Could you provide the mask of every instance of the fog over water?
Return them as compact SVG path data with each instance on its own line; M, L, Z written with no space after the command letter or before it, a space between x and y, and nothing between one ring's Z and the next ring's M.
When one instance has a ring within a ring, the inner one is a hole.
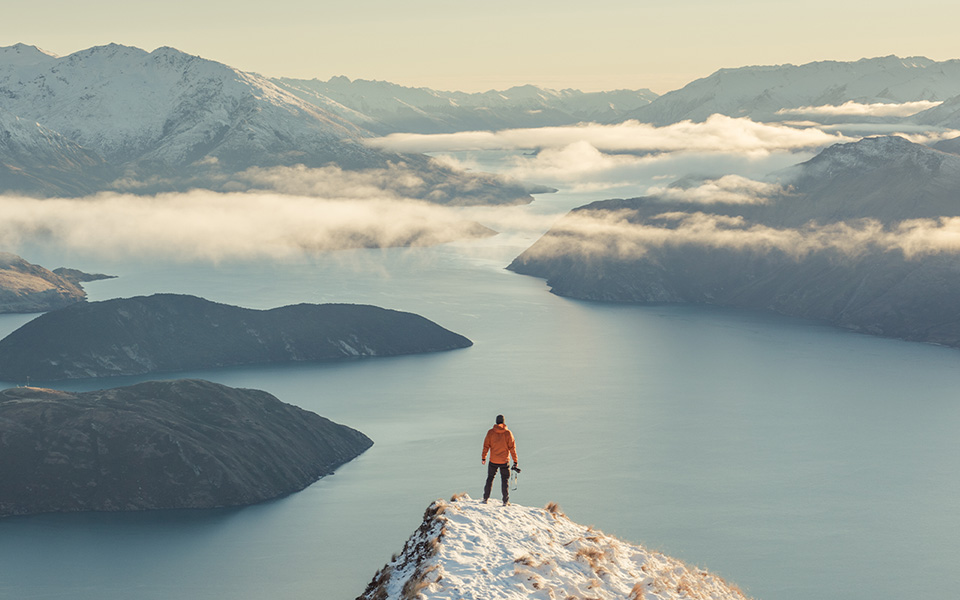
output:
M376 443L368 452L305 490L279 500L241 509L113 514L48 515L0 520L0 598L305 600L354 598L417 526L429 502L461 491L479 497L485 471L478 462L482 437L500 412L517 437L523 475L513 501L538 507L555 500L572 519L716 571L760 600L937 598L960 583L960 516L955 505L960 493L960 400L960 354L956 350L864 336L801 320L705 307L608 305L573 301L550 294L543 281L503 270L559 215L590 200L635 195L660 180L634 177L627 187L539 196L533 204L481 222L504 232L499 236L430 247L185 259L175 252L118 258L85 248L25 240L16 251L32 262L114 274L119 278L85 284L92 300L164 292L187 293L256 309L300 302L357 302L416 312L474 340L474 347L446 353L337 363L253 367L169 374L162 378L198 377L234 386L259 389L367 433ZM47 384L61 389L86 390L130 384L144 377ZM0 331L4 336L31 317L2 315ZM761 164L739 172L753 176Z

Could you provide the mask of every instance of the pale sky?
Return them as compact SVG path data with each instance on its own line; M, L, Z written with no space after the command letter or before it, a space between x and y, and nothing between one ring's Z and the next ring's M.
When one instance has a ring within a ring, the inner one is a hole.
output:
M268 76L327 79L335 74L445 90L481 91L531 83L553 88L573 87L588 91L624 88L648 88L662 94L721 68L758 64L803 63L820 60L848 60L885 55L922 56L937 60L960 58L960 46L954 25L960 21L960 3L954 1L876 2L751 0L641 0L538 0L471 2L460 0L270 0L170 0L146 3L114 0L49 0L38 4L17 0L4 6L0 46L24 41L59 55L113 42L151 50L164 45Z

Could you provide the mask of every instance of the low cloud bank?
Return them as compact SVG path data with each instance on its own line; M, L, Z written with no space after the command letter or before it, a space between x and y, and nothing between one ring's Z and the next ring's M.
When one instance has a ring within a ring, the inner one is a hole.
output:
M82 199L35 199L0 196L0 244L8 250L35 243L51 243L66 249L103 256L160 257L182 260L220 261L229 259L278 258L307 253L366 247L422 246L490 235L495 233L454 210L420 201L402 199L350 198L329 199L262 193L218 193L199 190L187 193L146 196L122 194L104 194Z
M717 179L704 180L699 186L683 187L670 186L666 187L653 186L647 190L647 194L669 201L705 204L762 204L767 202L769 198L788 193L781 185L773 183L765 183L737 175L727 175Z
M447 134L415 134L399 133L366 141L369 145L394 152L455 152L477 150L539 150L565 148L573 144L584 143L603 153L672 152L688 151L701 152L769 152L815 148L850 140L840 135L826 133L815 128L797 128L781 124L758 123L747 118L734 118L717 114L700 123L687 121L660 127L632 120L613 125L585 124L576 126L466 132Z
M775 113L779 115L843 117L907 117L940 105L943 102L925 101L917 101L901 103L874 103L866 104L853 101L848 101L840 105L802 106L804 107L781 109Z
M709 248L766 253L777 251L798 260L820 251L836 251L854 259L871 252L899 251L909 260L940 253L960 253L960 217L906 220L890 230L873 219L836 223L822 226L814 224L799 229L777 228L751 223L738 216L717 215L700 212L669 212L658 215L643 223L632 223L633 211L585 211L573 212L554 226L551 231L526 253L528 258L545 259L571 255L586 258L609 257L620 259L639 259L655 248L691 245Z

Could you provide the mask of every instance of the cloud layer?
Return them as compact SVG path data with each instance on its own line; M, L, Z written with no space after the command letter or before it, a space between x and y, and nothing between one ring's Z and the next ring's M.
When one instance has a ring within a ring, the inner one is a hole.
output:
M737 175L727 175L716 179L710 179L703 181L700 185L691 187L681 187L671 186L665 187L655 186L648 189L647 194L669 201L704 204L760 204L765 203L772 197L788 193L781 185L773 183L765 183Z
M34 243L52 243L69 250L109 257L162 257L183 260L205 260L214 261L268 257L279 258L304 253L363 247L419 246L493 234L489 229L469 220L453 210L420 201L397 199L329 199L262 193L217 193L199 190L188 193L151 196L104 194L82 199L34 199L0 196L0 246L11 249Z
M878 103L864 104L853 101L849 101L839 105L806 106L795 108L781 109L775 114L816 117L907 117L940 105L943 102L925 101L919 101L900 103Z
M816 252L835 251L853 259L871 252L900 252L909 260L940 253L960 254L960 217L908 220L889 230L879 222L869 219L825 225L812 225L799 229L771 227L747 222L743 217L710 214L701 212L667 212L656 216L643 223L631 222L635 215L631 210L612 211L594 211L584 210L569 214L525 254L532 259L576 256L585 258L608 257L620 259L640 259L656 248L688 246L767 253L780 252L798 261Z
M585 124L577 126L466 132L447 134L393 134L366 142L374 147L397 152L452 152L476 150L540 150L565 148L575 144L584 144L605 153L672 152L686 151L751 153L811 149L849 140L839 135L826 133L814 128L797 128L785 125L758 123L746 118L734 118L717 114L700 123L689 121L658 127L633 120L614 125Z

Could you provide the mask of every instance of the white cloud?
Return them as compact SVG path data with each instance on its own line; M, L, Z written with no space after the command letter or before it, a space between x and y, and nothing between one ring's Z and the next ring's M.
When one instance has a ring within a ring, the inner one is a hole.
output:
M826 133L815 128L799 128L781 124L758 123L746 118L734 118L717 114L700 123L687 121L660 127L632 120L613 125L587 124L563 127L552 127L444 134L394 134L366 141L372 146L396 152L452 152L476 150L512 150L557 149L584 143L603 153L670 152L686 151L707 152L769 152L815 148L850 140L839 135Z
M780 109L776 114L783 115L843 117L907 117L940 105L943 102L925 101L917 101L901 103L878 103L864 104L853 101L849 101L839 105L806 106L795 108Z
M349 248L429 245L491 234L489 230L467 219L455 210L420 201L397 199L329 199L265 193L218 193L198 189L188 193L151 196L104 194L82 199L36 199L0 196L0 246L10 249L40 242L54 243L65 249L110 257L117 255L215 261L238 258L279 257Z
M694 246L763 252L779 251L798 260L816 252L833 250L855 258L874 251L882 252L899 251L909 260L942 253L960 254L960 217L908 220L893 228L886 228L878 221L870 219L821 225L812 224L802 228L778 228L748 223L743 217L710 214L701 212L668 212L653 217L642 223L631 222L634 211L583 211L572 213L559 222L534 246L528 250L528 256L535 258L571 255L581 257L611 256L622 259L636 259L645 256L652 248Z
M655 196L663 200L704 204L722 203L727 204L758 204L765 203L771 197L788 193L780 184L761 182L737 175L727 175L716 179L709 179L694 187L685 188L681 187L663 187L655 186L647 190L648 195Z

